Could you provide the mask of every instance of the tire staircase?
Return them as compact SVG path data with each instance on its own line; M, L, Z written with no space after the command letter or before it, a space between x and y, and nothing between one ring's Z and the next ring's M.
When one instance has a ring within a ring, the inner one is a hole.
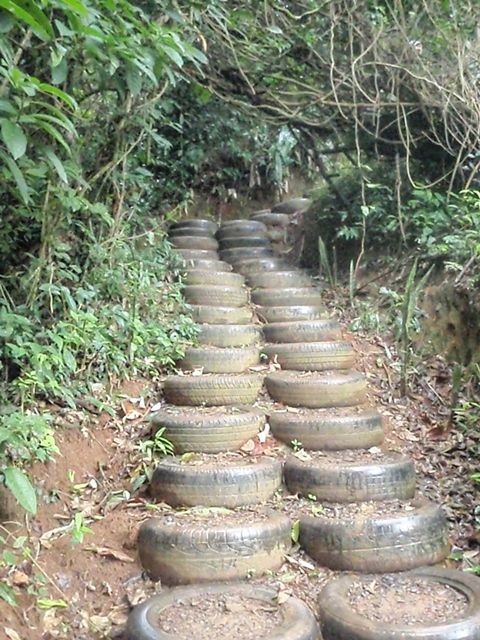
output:
M416 495L414 464L407 456L383 449L383 421L376 408L368 405L366 376L354 370L356 357L352 345L343 340L340 324L326 316L321 288L304 272L274 254L270 238L278 237L287 213L263 212L248 219L228 221L218 228L211 220L193 219L175 223L170 230L170 241L185 262L185 297L199 326L198 346L188 348L178 366L179 374L166 377L163 389L165 404L152 420L156 428L164 427L177 455L163 460L154 472L149 491L156 501L177 508L143 523L138 536L139 559L147 573L167 586L185 585L158 595L132 611L128 627L128 639L176 638L160 628L161 611L173 602L207 592L230 592L236 588L245 593L245 579L279 570L292 546L292 524L297 521L299 546L318 563L333 570L364 573L385 573L412 570L425 579L450 585L477 603L461 620L436 628L429 626L402 629L366 622L346 606L346 594L354 577L350 575L337 577L323 590L315 613L295 598L289 598L282 624L265 637L271 640L367 640L411 638L480 638L479 580L460 572L431 567L445 560L449 551L447 522L441 508ZM273 436L289 452L283 458L239 453L246 442L252 442L260 432L264 440ZM276 510L275 494L280 490L303 497L298 515ZM274 599L275 593L249 585L249 596L262 602ZM188 464L193 451L199 462Z

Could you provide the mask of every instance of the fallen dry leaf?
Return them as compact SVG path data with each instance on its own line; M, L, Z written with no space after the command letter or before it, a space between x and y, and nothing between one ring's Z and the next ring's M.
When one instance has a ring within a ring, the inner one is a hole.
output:
M13 573L11 581L12 581L13 585L17 586L18 587L22 587L27 585L30 583L30 579L28 575L27 575L22 571L17 570Z
M126 562L133 563L134 559L128 555L120 551L107 547L99 547L95 545L87 546L85 550L91 551L99 556L112 558L118 560L122 562Z

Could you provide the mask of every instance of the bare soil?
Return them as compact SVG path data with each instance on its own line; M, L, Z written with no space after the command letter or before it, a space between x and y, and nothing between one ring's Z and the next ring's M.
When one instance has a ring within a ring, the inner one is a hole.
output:
M193 507L188 509L176 510L164 507L160 507L161 511L155 514L163 520L163 523L168 525L187 528L194 526L201 529L208 529L213 527L228 526L234 526L238 527L252 525L260 522L264 522L274 512L263 506L254 506L231 509L220 507Z
M286 514L294 521L303 516L309 516L329 518L336 520L350 520L354 518L362 518L379 517L390 515L408 514L416 509L417 505L416 501L402 501L398 500L386 501L375 501L355 503L330 503L289 495L278 495L267 504Z
M401 626L438 624L449 623L461 618L467 610L469 605L466 596L450 586L433 579L388 574L365 580L358 580L353 584L348 593L349 604L356 613L372 621Z
M345 464L384 464L398 459L398 454L391 452L385 452L375 446L368 450L345 450L337 452L309 451L302 451L292 454L300 460L314 464L317 462L326 465L336 466L340 463Z
M176 463L182 466L228 467L249 464L255 464L261 461L263 457L270 458L285 458L288 452L288 447L277 443L272 438L268 438L262 447L257 446L254 439L247 441L238 452L221 452L216 454L212 454L189 452L180 456L171 459L170 462Z
M179 602L162 611L158 623L161 629L179 640L189 640L193 637L197 640L210 640L214 638L231 638L237 640L256 640L271 634L276 627L281 624L283 617L281 611L281 607L237 594L211 594L207 592L188 601Z

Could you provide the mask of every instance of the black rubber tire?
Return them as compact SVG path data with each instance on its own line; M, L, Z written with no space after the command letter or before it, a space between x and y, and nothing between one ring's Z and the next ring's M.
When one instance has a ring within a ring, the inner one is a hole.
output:
M209 232L212 235L216 233L218 226L214 221L207 219L198 219L194 218L192 219L184 219L174 223L170 225L169 230L174 230L188 228L202 229Z
M252 274L246 278L250 287L262 289L289 288L293 287L298 288L313 287L313 281L310 277L298 270L288 270L284 271L264 272Z
M284 370L315 371L338 370L350 369L355 364L356 354L351 344L347 342L337 342L325 341L323 342L289 343L277 343L265 345L262 349L263 353L272 361L277 362Z
M209 238L213 238L214 234L210 231L203 228L189 227L181 227L183 228L172 229L168 234L170 238L189 236L202 237Z
M293 287L291 288L255 289L251 294L252 302L263 307L273 307L299 305L299 306L310 305L323 305L323 299L322 295L318 289L312 287L300 288Z
M270 242L269 238L265 235L251 235L247 236L243 236L229 237L220 240L220 247L222 250L225 249L247 247L270 247Z
M260 348L256 346L221 348L223 347L203 347L188 347L185 352L185 356L178 362L177 366L181 369L191 371L195 369L202 368L204 373L241 373L248 370L249 367L260 364Z
M357 412L350 410L346 413L334 413L330 410L314 409L301 412L281 411L272 412L269 417L269 422L272 433L275 438L288 444L295 440L299 442L308 450L333 450L370 448L382 444L384 437L384 433L381 416L378 412L369 410Z
M218 251L221 259L231 263L235 263L242 259L255 258L265 258L273 255L273 250L269 247L236 247L238 248L225 249Z
M239 219L237 220L233 220L223 223L216 233L217 239L221 240L228 237L242 236L251 235L249 234L255 235L263 233L266 233L267 229L263 223L257 221L246 219Z
M341 576L330 582L320 593L319 604L323 640L472 640L480 638L480 580L476 576L457 570L424 567L410 572L406 576L427 579L446 585L463 594L466 599L468 609L461 617L451 622L438 623L426 625L419 623L412 625L395 625L381 621L369 620L353 611L348 599L348 592L357 579L350 576Z
M262 258L245 258L232 262L233 269L243 275L247 276L253 273L278 270L287 268L287 263L283 259L275 257L266 257Z
M337 521L323 516L309 517L301 517L300 522L299 543L306 552L323 566L336 570L378 573L402 571L442 562L450 551L448 540L448 525L444 514L440 507L431 503L424 503L411 511L403 514L372 517L362 516Z
M235 405L254 405L262 386L263 380L261 376L251 374L240 375L212 374L199 376L168 376L164 383L164 395L167 402L178 405L197 406L201 405L212 406Z
M294 372L278 371L267 375L266 380L267 391L274 400L295 407L318 408L353 406L365 402L366 380L364 375L356 372L329 374L315 373L304 375Z
M225 324L231 322L237 324L242 324L247 325L251 323L253 318L253 313L251 309L247 307L215 306L204 305L188 305L193 318L196 322L201 324L205 323L210 324Z
M374 462L366 463L356 462L329 461L328 457L307 461L303 461L294 456L290 456L285 463L284 471L285 483L291 493L297 493L305 497L312 494L320 501L346 503L369 501L392 500L396 499L407 500L414 497L416 485L414 462L408 457L397 454L391 454L381 462Z
M293 214L302 211L306 210L311 204L311 200L307 198L293 198L286 201L279 203L272 207L271 211L274 213Z
M153 474L150 485L150 493L157 500L175 507L184 506L207 506L232 508L266 502L282 485L282 463L278 460L266 458L254 463L244 462L237 465L216 463L195 466L181 463L180 459L166 458L158 464Z
M182 293L187 302L191 304L215 306L219 306L242 307L248 303L248 290L242 287L236 287L217 285L186 285L183 289Z
M291 220L291 216L289 214L283 213L274 212L270 211L271 212L262 212L252 215L250 219L264 223L268 227L286 227L290 224Z
M295 322L305 320L320 320L325 319L326 311L324 305L297 305L285 306L257 307L256 312L261 322L270 323Z
M270 570L274 571L280 567L291 546L291 523L288 517L274 513L266 519L259 519L258 523L248 524L212 525L205 529L195 525L188 526L168 523L159 518L152 518L143 523L139 530L138 544L139 554L142 565L152 577L161 579L162 583L172 585L241 579L245 578L253 571L260 575Z
M174 248L175 253L186 262L201 260L206 260L219 261L218 251L214 250L187 249Z
M196 270L222 272L232 272L233 268L231 264L221 261L218 258L213 260L209 259L205 260L203 259L195 260L184 260L183 263L185 271L192 270Z
M150 598L134 608L129 617L127 625L127 640L175 640L175 636L162 630L160 623L163 610L173 605L184 604L187 608L192 600L197 601L205 596L234 594L249 599L257 600L259 609L275 606L279 607L283 618L282 623L273 628L262 640L318 640L320 634L318 624L309 608L297 598L289 597L287 601L279 606L277 601L278 595L277 591L248 584L209 584L208 586L178 587ZM239 611L239 616L247 615L247 611ZM195 636L195 628L191 633Z
M293 343L312 342L333 341L341 339L342 335L341 327L337 320L327 319L321 320L304 320L288 322L267 323L263 328L264 335L266 340L271 343Z
M180 407L177 414L165 409L153 415L151 421L152 427L155 432L161 428L165 428L165 435L174 445L176 453L194 452L205 453L217 453L232 450L237 450L248 440L255 437L264 426L265 422L265 414L252 410L241 411L233 408L226 408L220 413L213 413L209 410L199 408L195 410Z
M233 287L242 287L245 283L245 279L241 274L230 272L207 270L192 269L187 271L184 280L187 285L219 285Z
M209 345L219 347L238 347L254 345L259 343L262 339L262 333L259 325L249 324L218 324L214 325L204 324L200 326L200 332L197 338L198 344Z
M216 251L218 248L218 242L213 237L197 236L175 236L170 238L170 242L176 249L199 250L209 250Z

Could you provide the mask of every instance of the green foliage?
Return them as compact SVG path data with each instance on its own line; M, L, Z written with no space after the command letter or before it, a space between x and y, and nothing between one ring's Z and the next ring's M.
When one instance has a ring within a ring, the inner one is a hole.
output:
M74 516L72 523L72 544L82 544L84 540L85 535L93 533L92 529L88 527L85 523L84 515L80 512L76 512Z
M0 415L0 462L2 466L0 472L0 480L12 493L20 505L28 512L35 514L37 507L35 491L27 474L20 467L27 463L36 461L45 462L53 457L58 451L55 442L53 430L50 425L50 417L47 413L42 416L17 412L13 412L6 415Z
M139 442L137 449L140 454L140 461L136 468L132 474L132 489L135 490L147 482L151 480L155 466L162 457L169 455L173 455L174 451L173 445L165 436L165 428L158 428L153 437Z

